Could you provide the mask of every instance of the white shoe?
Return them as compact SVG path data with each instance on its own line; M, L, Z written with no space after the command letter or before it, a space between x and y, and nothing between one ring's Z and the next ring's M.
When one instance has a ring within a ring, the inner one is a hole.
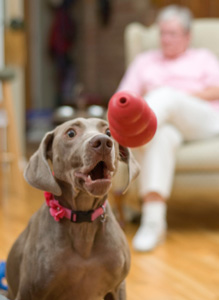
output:
M163 202L150 202L143 204L142 213L141 223L140 227L134 237L133 242L133 248L138 251L150 251L152 250L165 239L166 229L167 228L166 221L166 204Z

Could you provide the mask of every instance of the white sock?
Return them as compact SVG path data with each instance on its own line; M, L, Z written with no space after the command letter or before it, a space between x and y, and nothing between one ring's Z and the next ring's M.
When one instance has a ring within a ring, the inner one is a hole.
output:
M165 222L166 220L166 203L162 201L153 201L149 202L143 203L142 209L141 224L142 225L149 223L158 223Z
M153 249L160 243L164 236L166 231L166 203L159 201L150 201L152 202L147 202L143 204L142 209L142 214L140 226L133 240L133 246L136 250L141 251L149 251Z

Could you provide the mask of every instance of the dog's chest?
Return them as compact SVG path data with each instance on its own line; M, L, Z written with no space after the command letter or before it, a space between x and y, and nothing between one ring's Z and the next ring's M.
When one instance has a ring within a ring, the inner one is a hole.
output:
M125 237L119 226L110 222L110 217L107 224L106 222L105 230L95 235L91 232L83 231L63 231L61 226L59 226L56 235L55 243L52 235L47 236L43 244L51 245L49 253L44 252L44 259L37 262L34 278L30 275L34 289L37 287L40 296L38 299L46 300L55 299L64 300L79 299L94 300L103 299L108 292L115 290L127 275L129 267L129 252ZM42 257L42 251L38 249L38 254ZM42 296L46 294L46 297Z
M122 254L110 253L99 253L86 259L77 255L72 256L70 252L65 254L65 263L58 265L59 271L51 281L48 288L54 296L59 294L60 288L54 283L59 282L61 285L61 291L65 290L66 295L69 295L69 299L90 299L99 299L97 295L101 295L100 299L110 291L114 290L117 285L123 280L126 275L127 270L126 259Z
M104 275L109 281L112 277L112 281L123 273L126 267L126 258L125 251L118 250L115 252L110 251L106 248L102 248L102 251L98 251L94 253L93 252L89 258L83 258L78 255L70 256L68 262L66 262L71 270L71 274L74 274L74 277L77 278L77 275L92 277L94 274L94 279L102 281Z

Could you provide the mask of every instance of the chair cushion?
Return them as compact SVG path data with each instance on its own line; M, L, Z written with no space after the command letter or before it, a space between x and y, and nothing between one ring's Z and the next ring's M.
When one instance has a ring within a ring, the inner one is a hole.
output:
M195 172L206 171L210 172L219 171L219 137L215 137L217 138L212 138L206 141L199 141L187 143L183 144L178 151L177 155L176 168L176 172Z

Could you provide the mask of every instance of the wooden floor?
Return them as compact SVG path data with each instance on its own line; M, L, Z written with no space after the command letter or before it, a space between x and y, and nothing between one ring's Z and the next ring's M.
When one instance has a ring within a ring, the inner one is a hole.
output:
M187 200L183 203L169 203L168 220L169 227L166 242L158 247L153 253L137 253L132 250L132 260L131 269L127 281L127 286L128 300L219 300L219 198L218 203L210 202L204 202L192 204ZM30 217L41 205L43 201L42 192L35 190L24 183L24 189L15 190L9 173L4 173L0 172L0 260L5 260L12 244L18 235L25 227ZM126 233L131 248L131 240L138 226L133 224L127 224Z

